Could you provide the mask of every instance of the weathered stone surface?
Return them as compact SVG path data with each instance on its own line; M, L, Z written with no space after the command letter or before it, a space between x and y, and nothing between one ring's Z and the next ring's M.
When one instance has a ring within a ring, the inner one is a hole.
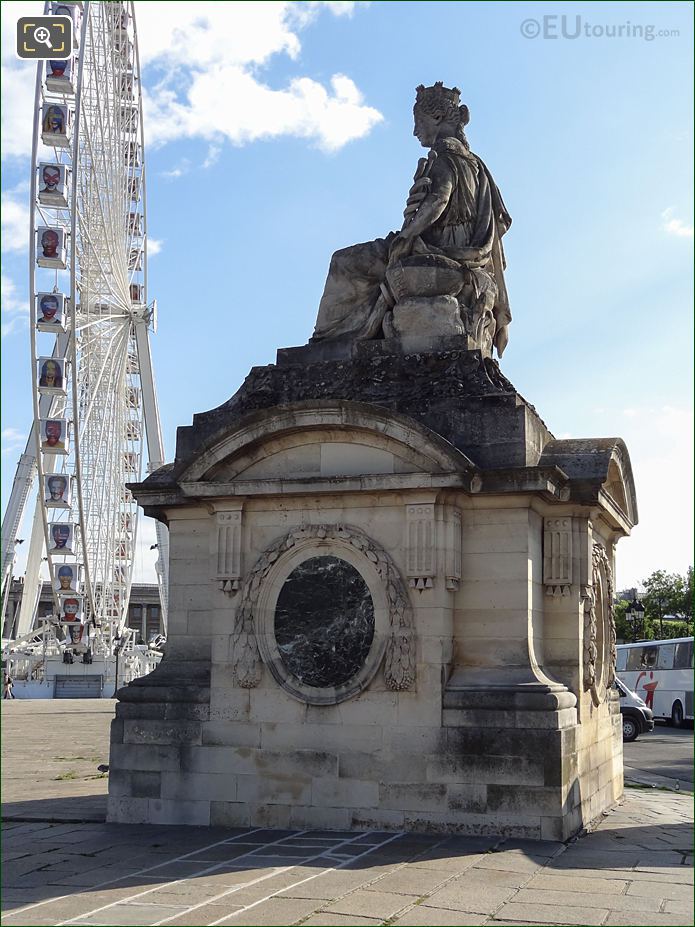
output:
M325 911L332 913L340 913L352 916L376 916L383 920L388 920L400 910L407 907L409 901L413 902L417 900L417 895L407 895L375 891L365 891L357 890L344 898L326 906Z
M486 923L486 915L480 915L447 908L434 907L429 905L420 905L411 909L394 920L393 924L405 927L449 927L469 927L469 925L478 925Z
M393 309L393 326L400 338L404 351L411 352L422 347L424 337L426 346L428 338L464 336L464 327L462 323L457 300L450 296L440 296L435 298L411 297L399 301Z
M253 369L238 392L220 408L195 416L193 427L178 429L176 457L181 464L220 431L252 412L309 400L348 399L352 402L364 402L407 415L441 435L465 453L480 467L536 466L543 447L552 437L534 410L518 394L493 361L483 359L479 352L462 350L460 342L435 352L404 354L387 345L376 342L360 346L356 358L309 363L306 356L292 357L288 350L279 365ZM171 481L171 472L163 467L149 478L150 485Z

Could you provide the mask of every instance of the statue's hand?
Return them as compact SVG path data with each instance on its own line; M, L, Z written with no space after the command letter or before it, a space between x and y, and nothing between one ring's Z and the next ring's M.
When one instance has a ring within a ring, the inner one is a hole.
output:
M409 193L409 199L416 195L420 196L421 198L425 196L431 186L432 182L431 177L423 177L412 184Z
M404 213L404 219L408 222L417 211L423 201L429 193L432 181L428 176L417 181L411 186Z

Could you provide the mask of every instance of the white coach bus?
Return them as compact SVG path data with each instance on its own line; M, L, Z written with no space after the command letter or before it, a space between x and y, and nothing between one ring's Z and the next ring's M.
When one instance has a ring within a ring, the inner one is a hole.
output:
M641 697L652 710L655 718L670 720L677 728L686 720L693 720L693 637L622 644L617 646L617 673L625 685Z

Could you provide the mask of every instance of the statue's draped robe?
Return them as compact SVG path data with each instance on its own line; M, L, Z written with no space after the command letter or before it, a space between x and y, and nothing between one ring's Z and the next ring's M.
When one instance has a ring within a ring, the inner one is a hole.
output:
M443 214L413 242L412 253L438 253L451 258L472 271L483 270L495 280L497 292L493 310L498 329L509 324L511 316L503 274L505 264L501 238L511 224L511 219L504 205L500 193L485 164L457 138L449 137L438 141L433 148L437 156L430 174L432 182L429 195L436 195L445 184L451 184L452 191ZM378 337L387 304L381 295L380 285L385 279L390 247L397 233L390 233L386 238L355 245L335 252L332 258L312 340L338 339L363 340Z

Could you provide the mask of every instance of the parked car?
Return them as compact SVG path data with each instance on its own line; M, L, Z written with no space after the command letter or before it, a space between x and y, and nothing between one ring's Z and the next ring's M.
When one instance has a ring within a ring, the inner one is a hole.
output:
M620 679L616 677L615 686L620 696L620 708L623 730L623 742L633 742L640 734L653 731L654 727L653 712L637 694L626 687Z

